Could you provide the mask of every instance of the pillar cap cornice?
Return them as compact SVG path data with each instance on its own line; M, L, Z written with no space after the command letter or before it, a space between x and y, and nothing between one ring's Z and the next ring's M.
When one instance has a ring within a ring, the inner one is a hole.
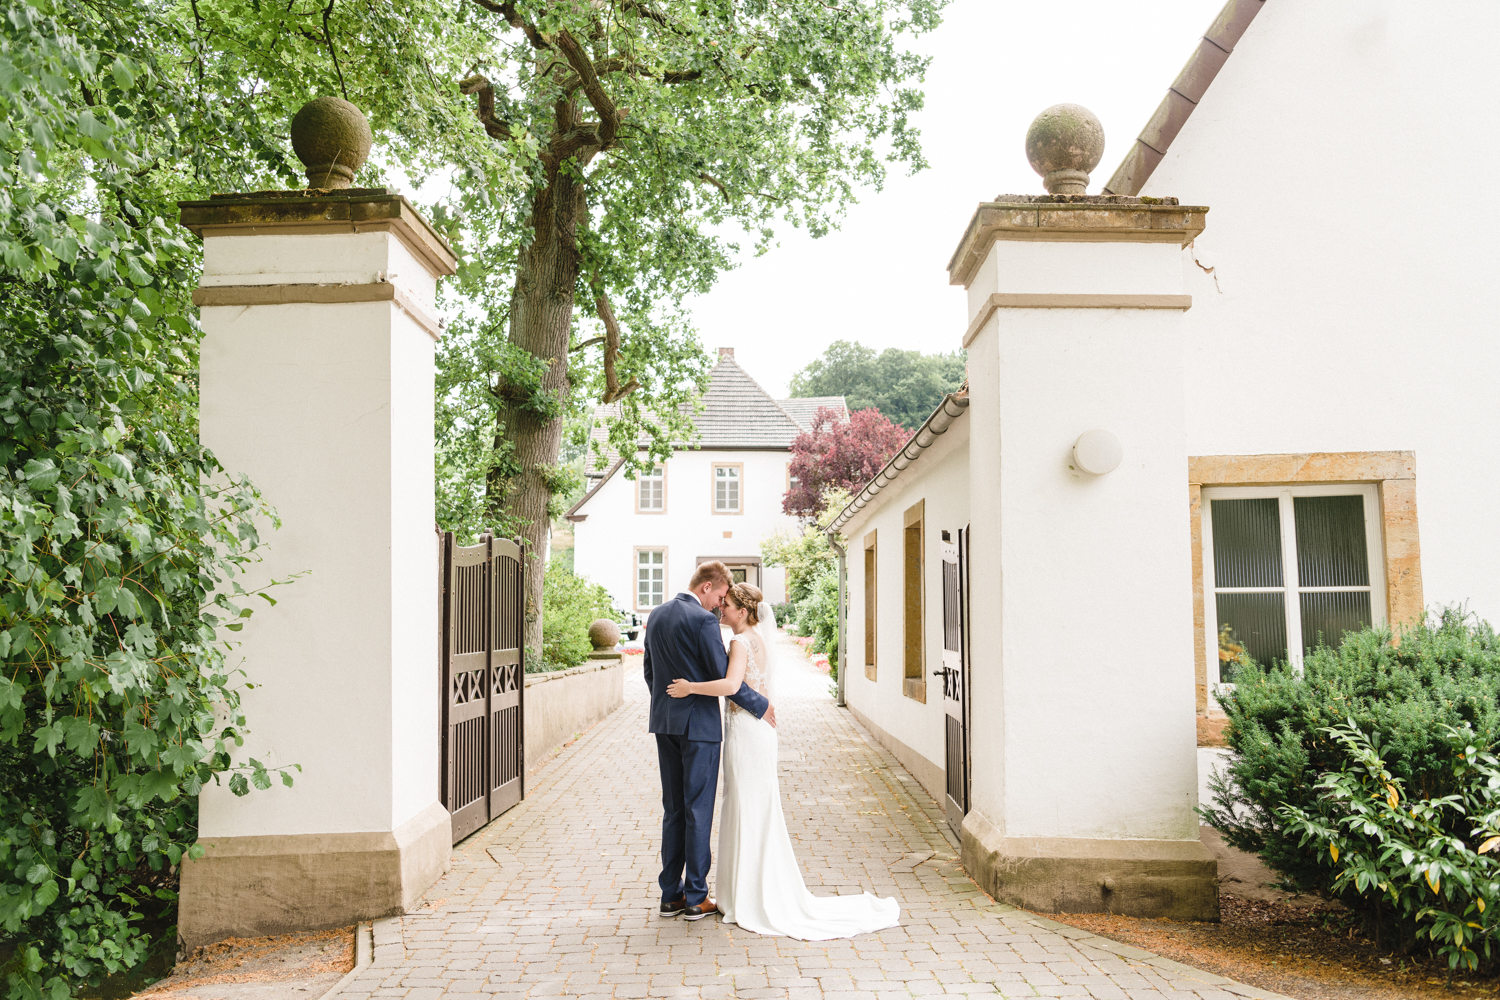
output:
M1077 242L1130 242L1187 244L1205 229L1207 206L1178 206L1176 198L1151 198L1105 195L1006 195L979 205L949 263L950 284L968 286L994 241Z
M306 235L391 231L437 276L450 275L456 272L457 257L444 239L403 195L383 187L379 188L320 189L214 194L208 200L179 202L181 224L201 237L240 235Z

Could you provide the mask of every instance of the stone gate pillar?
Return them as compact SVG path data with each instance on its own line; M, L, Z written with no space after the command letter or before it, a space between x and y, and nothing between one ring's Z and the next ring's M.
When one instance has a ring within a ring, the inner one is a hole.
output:
M283 527L265 536L265 560L250 570L253 583L306 574L273 592L275 608L260 603L231 659L256 686L244 698L251 733L239 759L253 756L272 766L301 765L294 784L235 798L224 785L205 787L201 799L201 860L184 864L179 927L188 948L220 938L333 927L404 911L449 867L450 817L439 801L438 609L433 484L435 292L437 277L454 273L455 255L405 198L384 188L354 190L346 185L370 147L369 128L352 104L320 97L293 120L294 143L318 189L232 194L181 204L183 225L204 237L204 270L194 301L202 308L201 437L229 472L248 475L279 513Z
M1001 197L978 208L949 266L951 281L968 289L970 324L967 333L971 435L971 609L972 808L962 828L962 856L969 873L996 898L1036 910L1213 919L1218 915L1216 864L1198 839L1192 602L1183 366L1183 246L1204 228L1206 210L1159 200L1083 194L1084 184L1102 152L1103 133L1086 109L1064 106L1042 114L1027 141L1033 164L1056 194Z

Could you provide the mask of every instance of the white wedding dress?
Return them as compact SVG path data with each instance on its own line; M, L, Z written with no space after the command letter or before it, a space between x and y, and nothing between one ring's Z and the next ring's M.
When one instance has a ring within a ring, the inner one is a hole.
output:
M725 722L722 769L724 781L718 857L717 902L724 920L759 934L818 941L850 937L899 925L900 906L894 898L879 898L869 894L815 897L806 889L787 829L779 793L777 733L776 729L730 702ZM744 682L767 695L775 663L766 632L731 636L745 645L749 657ZM768 604L761 604L761 621L775 627Z

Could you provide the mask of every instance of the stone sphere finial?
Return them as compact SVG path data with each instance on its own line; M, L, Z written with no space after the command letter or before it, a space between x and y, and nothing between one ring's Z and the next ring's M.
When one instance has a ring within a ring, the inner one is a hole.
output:
M610 619L600 618L591 623L588 630L588 636L594 650L598 651L611 650L619 643L621 635L618 624Z
M359 109L348 101L330 96L322 96L309 101L295 114L290 127L293 149L305 166L310 188L341 189L349 187L357 171L367 159L373 142L373 137L368 121Z
M1045 188L1051 194L1085 194L1090 173L1098 164L1105 148L1105 138L1101 123L1091 111L1077 104L1058 104L1044 110L1034 119L1026 134L1025 147L1029 163L1036 172L1042 175Z

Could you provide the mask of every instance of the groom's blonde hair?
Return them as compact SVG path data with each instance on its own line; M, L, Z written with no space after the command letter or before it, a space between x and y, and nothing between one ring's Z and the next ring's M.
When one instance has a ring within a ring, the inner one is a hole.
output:
M689 590L695 593L703 582L711 581L715 586L728 586L733 582L728 568L722 561L709 561L699 565L690 579Z
M748 625L754 626L759 624L758 609L759 605L764 599L763 593L753 585L743 582L732 585L726 596L736 607L749 611Z

